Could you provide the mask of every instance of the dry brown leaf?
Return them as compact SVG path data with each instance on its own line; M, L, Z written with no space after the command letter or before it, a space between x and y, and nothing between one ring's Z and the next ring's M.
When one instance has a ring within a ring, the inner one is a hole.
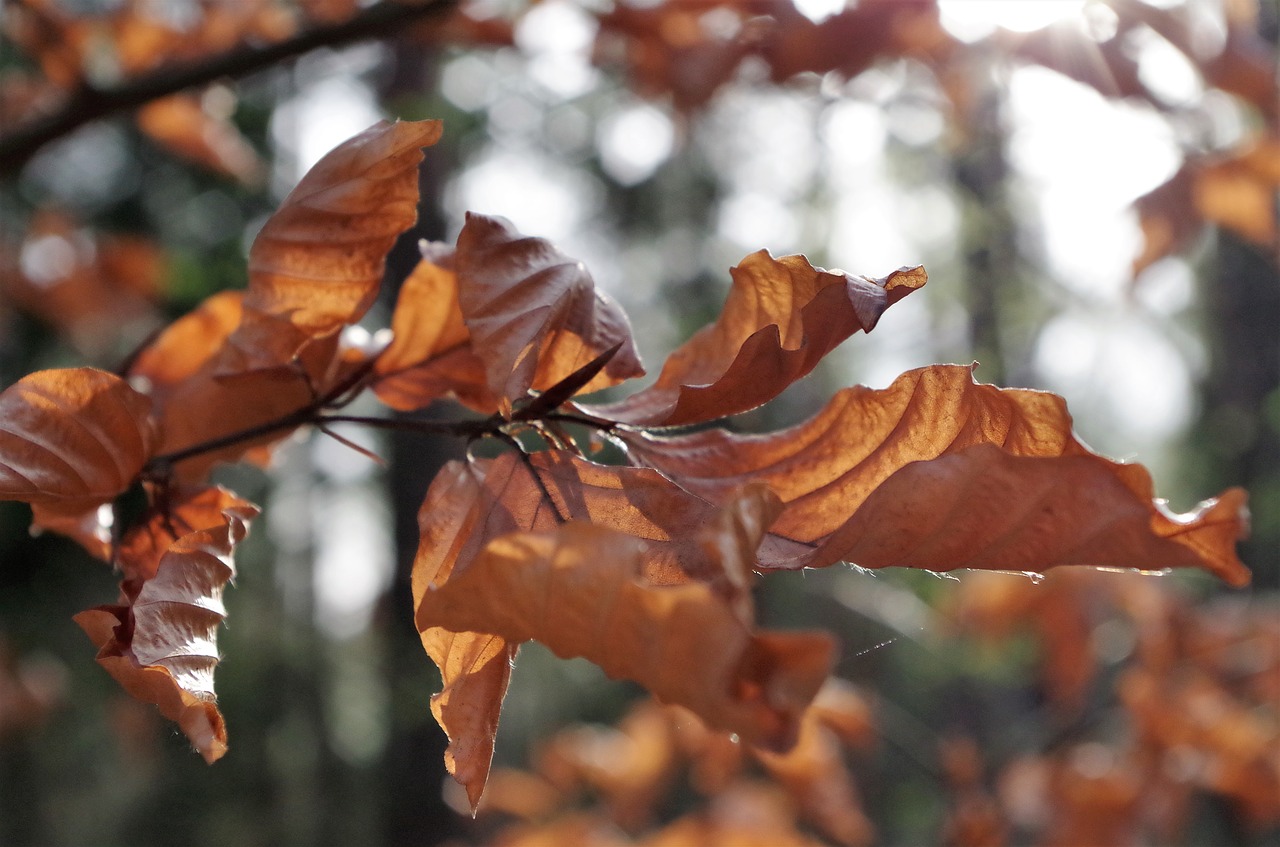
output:
M443 689L431 698L431 712L450 740L444 756L447 770L466 790L473 815L477 809L489 774L501 705L507 690L516 648L499 637L484 633L451 631L419 620L418 627L423 647L440 671ZM429 489L419 514L420 542L412 572L412 591L416 610L430 589L447 583L461 555L465 564L474 549L488 540L482 473L471 465L452 461L438 472Z
M758 49L768 64L774 82L783 82L805 72L824 74L833 71L848 79L856 76L881 60L909 57L928 62L944 59L957 44L942 25L936 4L931 2L861 3L841 9L820 21L813 22L789 4L776 4L771 11L778 17L778 25L768 29Z
M629 4L616 4L600 18L600 29L594 49L594 61L600 65L623 64L631 87L647 97L671 97L676 109L690 111L706 103L721 85L729 81L750 48L744 39L737 36L743 25L757 11L748 3L718 3L719 8L733 14L733 27L708 26L703 18L708 10L708 3L660 3L646 7Z
M222 525L190 533L173 543L159 560L153 576L129 578L123 582L121 604L82 611L75 619L99 648L98 661L135 699L155 704L165 716L176 722L199 752L210 764L222 756L227 748L225 724L217 708L212 675L219 658L216 647L216 631L226 615L222 600L223 587L234 577L233 550L247 533L248 523L258 511L245 501L235 501L222 511Z
M1150 475L1139 465L1119 465L1094 454L1074 439L1064 402L1054 395L1026 390L1004 390L974 382L970 367L932 366L906 373L886 389L846 388L809 422L770 435L740 436L718 429L677 437L626 435L633 454L699 496L718 501L749 479L767 483L787 505L760 550L760 566L767 569L821 566L844 560L868 567L906 566L937 570L968 568L1034 571L1065 564L1156 570L1173 567L1200 567L1237 586L1249 582L1249 572L1236 556L1235 543L1248 531L1243 492L1235 488L1181 516L1154 501Z
M29 375L0 393L0 419L5 423L0 433L0 498L65 509L85 509L110 501L128 488L152 454L155 439L148 416L152 403L118 377L91 367L40 371Z
M237 461L253 448L278 442L298 427L298 420L256 435L243 437L214 448L205 447L216 440L245 432L254 427L271 424L308 405L315 398L317 385L302 368L288 365L236 374L216 375L218 359L214 359L197 375L180 383L164 398L158 412L163 437L161 453L170 454L189 449L206 448L172 463L176 478L183 483L199 483L217 463Z
M1194 201L1195 185L1198 169L1193 163L1186 163L1167 181L1134 201L1143 237L1142 250L1133 262L1133 273L1136 275L1160 259L1186 250L1204 229L1205 221Z
M785 750L794 740L799 718L829 672L835 645L827 634L754 632L742 623L733 609L704 585L654 586L642 580L644 545L636 538L593 525L571 522L550 533L516 533L492 540L464 571L454 573L447 583L426 592L418 608L418 621L456 631L490 631L514 643L537 639L562 657L586 657L612 677L638 681L663 701L687 706L711 725L734 732L753 743Z
M116 550L116 564L126 580L150 580L156 575L161 559L178 541L194 532L215 529L227 523L227 515L250 511L252 507L232 492L220 487L186 489L175 486L149 486L150 508L130 527L121 527L121 537Z
M655 384L622 401L589 409L593 414L627 423L662 426L703 422L749 410L774 398L792 383L809 373L819 360L856 331L871 331L887 307L926 283L923 267L903 268L878 281L814 267L802 256L771 257L765 250L750 255L731 271L734 283L719 320L699 332L669 356Z
M422 159L421 148L435 143L441 135L440 121L379 123L334 149L311 168L261 230L251 248L249 258L249 287L244 303L246 309L289 320L310 336L325 335L359 319L372 303L381 283L386 255L396 238L415 222L418 197L417 168Z
M393 408L404 411L420 409L437 399L452 394L467 406L483 413L497 411L497 401L488 387L484 363L471 348L459 301L457 278L453 271L424 257L402 285L392 319L393 341L378 358L375 369L376 379L373 388L379 398Z
M754 524L765 523L771 497L759 486L751 487L751 493L727 492L726 501L737 505L727 513L718 506L691 495L651 469L598 465L565 451L549 450L527 456L527 461L509 453L492 460L474 460L469 465L483 487L471 506L475 512L469 538L449 552L448 567L456 560L462 568L488 541L506 533L528 530L551 530L564 520L584 521L643 539L646 543L644 578L654 585L678 585L694 580L710 586L737 608L751 587L748 575L709 557L706 546L744 545L743 535ZM436 509L419 513L423 535L418 557L442 546L434 540L436 516L449 513ZM461 473L453 464L449 473Z
M484 545L503 534L529 530L554 530L563 515L591 521L649 540L645 562L647 579L658 584L678 584L697 578L707 581L741 615L746 587L722 568L709 568L699 537L701 526L715 520L716 508L688 496L653 471L599 466L558 450L529 456L527 464L514 454L445 466L433 481L419 514L420 543L413 571L414 604L420 604L430 586L439 586L469 567ZM446 759L452 774L465 785L474 805L479 800L492 755L493 738L515 648L489 635L447 632L420 614L417 622L426 651L441 670L445 690L433 700L432 710L451 740ZM749 506L743 506L744 521L754 513Z
M521 236L508 220L469 213L453 256L462 314L472 337L472 348L485 364L490 389L498 396L506 412L532 389L541 391L552 387L610 349L622 345L599 373L582 390L588 393L643 374L626 315L612 299L598 290L582 262L569 258L544 239Z
M147 393L154 397L165 393L176 385L195 375L218 353L241 321L243 291L223 291L210 296L195 309L171 323L143 349L130 365L129 377L144 377L147 384Z

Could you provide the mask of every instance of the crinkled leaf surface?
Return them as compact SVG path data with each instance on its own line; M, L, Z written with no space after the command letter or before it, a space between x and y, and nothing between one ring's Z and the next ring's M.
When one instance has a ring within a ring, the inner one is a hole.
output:
M437 399L451 394L473 409L486 413L496 411L497 402L488 386L484 363L470 347L470 337L461 311L456 273L424 257L402 285L392 317L393 340L377 359L374 390L380 399L393 408L405 411L420 409Z
M517 533L496 539L462 572L422 596L418 616L451 630L490 631L514 643L536 638L562 657L584 656L599 665L611 676L639 681L663 701L685 705L714 726L736 732L748 741L782 749L794 742L799 717L828 674L835 650L831 637L817 633L758 633L743 624L735 610L706 585L654 586L642 578L644 545L638 538L590 524L570 522L550 533Z
M152 396L163 393L182 381L198 373L222 348L241 322L243 291L223 291L210 296L195 309L174 321L142 350L129 368L129 376L146 378Z
M460 306L476 353L484 362L491 389L507 406L523 398L530 389L546 390L605 352L621 345L602 371L582 389L588 393L643 374L626 315L612 299L597 290L584 264L563 254L547 240L521 236L508 220L469 213L452 258L458 278Z
M488 633L456 632L419 620L418 627L423 647L441 672L443 689L430 700L433 715L450 740L444 759L449 773L466 789L473 812L477 808L489 774L501 705L508 685L517 646ZM420 542L412 573L412 591L416 610L429 589L447 583L461 554L485 540L483 475L469 463L451 462L441 469L432 482L419 514Z
M663 426L703 422L749 410L767 402L813 369L820 359L855 332L872 330L887 307L926 282L923 267L904 268L878 280L813 267L802 255L774 258L763 250L748 256L732 270L733 284L721 316L670 355L655 384L616 404L591 408L592 414L629 423Z
M116 376L90 367L35 372L0 393L0 499L16 500L63 509L86 508L109 501L128 487L152 454L154 438L148 416L152 403Z
M794 428L766 435L741 436L718 430L668 438L628 435L632 452L692 492L716 501L749 479L767 483L787 505L759 551L761 568L824 566L844 559L868 567L907 566L938 570L966 567L1039 571L1062 563L1133 568L1201 567L1236 585L1248 582L1248 572L1236 557L1234 546L1247 530L1243 493L1234 490L1186 515L1172 515L1153 499L1151 476L1140 466L1116 464L1092 453L1073 437L1064 402L1051 393L1002 389L973 382L970 367L933 366L906 373L884 391L855 387L841 392L816 417Z
M256 513L251 505L227 489L218 486L185 488L177 485L152 490L151 499L155 502L129 527L125 527L116 551L116 562L125 579L148 580L154 577L164 555L181 539L200 530L215 530L227 524L229 515L247 515L245 522Z
M157 705L164 715L177 723L203 757L212 764L228 749L225 725L214 700L213 673L217 662L216 631L226 615L222 600L223 589L234 576L233 549L246 535L249 522L258 510L244 501L235 501L222 511L221 525L188 533L172 544L156 564L154 575L130 577L123 582L121 604L86 610L75 618L99 649L98 660L134 698Z
M312 336L331 332L358 319L370 306L381 283L386 255L396 237L415 222L418 197L418 166L422 159L421 148L435 143L443 130L439 121L379 123L333 150L312 167L261 230L249 253L250 284L245 301L246 308L289 320Z
M438 568L464 568L488 541L507 533L526 530L551 530L565 520L585 521L645 540L644 578L655 585L676 585L695 580L716 586L727 599L744 591L744 577L709 563L702 536L705 526L725 521L720 506L688 493L652 469L598 465L565 451L549 450L527 456L527 462L510 453L491 460L473 460L469 472L478 480L469 533L456 540L441 564L436 557L446 554L441 542L435 541L437 515L449 514L439 507L422 513L423 544L419 549L419 567L432 574ZM744 522L742 527L725 526L727 532L744 532L764 519L764 505L743 506L734 513ZM422 557L427 550L437 550L429 561ZM726 535L717 541L720 545L737 536ZM736 492L725 492L727 500L737 500Z
M635 566L646 587L691 585L736 619L739 632L748 632L752 624L750 563L761 532L776 513L777 500L762 487L749 488L734 499L733 509L721 509L687 494L652 470L600 466L562 451L547 451L522 459L513 454L446 466L434 481L418 518L422 535L414 571L414 592L418 608L417 622L426 650L441 670L446 689L433 700L433 711L452 741L446 761L455 777L467 787L472 804L477 803L487 776L496 724L515 646L505 633L484 629L464 631L441 624L424 605L424 597L468 573L490 540L526 530L555 531L564 520L588 521L639 543ZM791 655L793 642L781 636L758 643L753 654L765 669ZM495 585L495 599L505 590Z

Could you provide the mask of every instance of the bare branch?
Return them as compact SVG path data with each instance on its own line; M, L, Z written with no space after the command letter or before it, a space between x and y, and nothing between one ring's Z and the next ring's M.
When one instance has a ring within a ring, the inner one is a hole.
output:
M137 108L151 101L225 78L241 78L322 47L335 47L397 33L411 23L432 18L444 18L457 4L457 0L417 0L402 2L384 0L339 23L315 27L282 41L266 45L242 45L197 61L163 66L143 75L108 88L83 87L71 94L58 111L32 120L0 136L0 174L14 173L44 145L68 134L91 121Z

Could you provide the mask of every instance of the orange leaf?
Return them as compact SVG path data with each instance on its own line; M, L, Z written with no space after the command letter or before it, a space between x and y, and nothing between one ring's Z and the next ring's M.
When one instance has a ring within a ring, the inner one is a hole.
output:
M397 410L408 411L422 408L438 398L451 394L470 407L484 413L496 411L498 404L487 386L484 362L470 348L470 336L464 323L459 300L457 278L453 271L424 258L402 285L392 317L393 341L377 359L374 390L381 400Z
M849 705L838 701L860 700L850 689L837 687L835 680L829 680L801 721L799 739L794 748L783 754L755 750L756 757L773 778L788 790L803 816L825 835L841 845L863 845L873 843L875 831L863 808L854 778L844 759L842 739L834 729L827 725L824 698L835 700L837 709ZM862 707L865 715L865 704L858 702Z
M461 308L476 354L484 361L490 387L509 411L511 404L525 397L530 389L546 390L620 343L621 347L601 372L582 389L588 393L644 373L633 343L627 316L612 299L597 290L583 263L565 256L546 240L521 236L507 220L469 213L454 255Z
M171 323L140 352L129 367L129 376L146 378L149 393L154 397L195 374L218 353L228 338L241 322L243 291L223 291L210 296L195 309Z
M152 403L115 375L90 368L39 371L29 375L0 393L0 419L5 423L0 431L0 498L65 508L86 508L109 501L128 488L151 455L154 437L147 417Z
M215 703L213 672L217 663L216 630L226 615L222 600L223 587L234 577L233 550L246 535L249 522L258 510L246 501L234 500L222 512L222 525L189 533L171 545L158 562L153 575L126 579L122 584L122 605L100 607L82 612L75 618L99 649L98 660L135 699L156 704L164 715L177 723L206 760L211 763L221 757L227 749L225 725Z
M166 454L197 447L263 425L271 424L308 405L314 399L316 386L301 368L287 366L216 376L218 360L214 359L197 375L177 385L172 393L164 398L159 415L164 436L162 451ZM236 461L252 448L277 442L299 426L297 421L187 457L173 464L176 477L183 482L199 482L216 463Z
M491 540L528 530L555 531L565 519L589 520L598 525L590 531L617 534L621 546L633 545L638 578L649 592L665 585L687 585L695 597L736 621L741 678L759 678L764 689L780 674L779 667L796 662L802 674L816 673L818 663L825 669L831 644L819 635L752 634L749 571L752 554L767 523L777 511L776 499L761 487L746 489L730 509L718 509L687 494L651 470L599 466L562 451L549 451L522 458L514 454L446 466L432 484L418 517L422 538L415 561L413 583L418 625L426 649L441 670L446 690L433 701L433 710L452 741L447 762L456 778L466 786L473 804L478 802L491 759L493 738L515 639L486 625L471 628L434 619L428 599L473 571ZM508 588L485 577L469 576L466 582L491 595L474 601L504 604ZM770 740L777 744L794 727L784 719ZM504 639L492 644L481 633L491 633Z
M565 451L550 450L528 456L526 461L510 453L491 460L472 460L468 473L478 482L476 491L466 493L471 511L468 534L441 540L439 527L453 520L442 501L429 493L420 516L422 539L416 566L424 575L463 570L487 542L506 533L528 530L552 530L565 520L579 520L625 533L646 541L644 579L655 585L679 585L695 580L712 586L727 599L734 600L750 591L746 573L728 569L705 554L703 532L710 523L723 530L715 543L745 545L744 534L773 517L771 499L759 485L735 501L739 506L727 515L714 504L693 496L651 469L597 465ZM461 466L449 465L450 478L462 474ZM449 483L440 482L441 491L449 491Z
M217 528L227 523L227 515L251 509L250 505L226 489L219 487L185 489L172 486L151 494L154 504L130 527L125 527L117 549L117 564L126 579L148 580L154 577L164 555L182 538L197 531Z
M450 739L444 760L449 773L465 787L473 815L478 807L490 769L501 705L506 693L516 648L497 636L472 632L456 632L418 623L423 648L440 670L443 690L431 698L432 714ZM412 591L416 610L431 587L447 583L460 554L469 544L473 548L486 540L485 527L476 525L482 517L484 497L480 473L470 465L451 461L434 478L419 514L420 542L412 573Z
M198 96L184 93L150 101L135 114L138 125L148 136L168 149L194 163L247 184L253 184L261 177L263 166L254 149L225 114L210 113Z
M1243 491L1231 490L1188 515L1173 515L1153 500L1151 478L1141 466L1116 464L1090 452L1072 436L1070 418L1060 397L1041 392L1002 389L974 383L970 367L933 366L906 373L881 392L858 386L841 392L812 420L790 429L762 436L738 436L718 429L679 437L627 436L632 452L698 496L720 500L748 478L767 483L787 505L760 550L760 567L791 569L848 560L866 567L907 566L937 570L980 568L1037 571L1064 564L1150 569L1200 566L1236 586L1247 582L1250 574L1235 555L1234 543L1247 532Z
M819 360L856 331L871 331L887 307L926 283L923 267L903 268L878 281L814 267L801 255L775 259L763 250L748 256L732 271L733 285L720 318L672 353L654 385L618 403L590 409L594 415L634 424L680 425L707 421L755 408L780 394L787 386L809 373Z
M742 622L732 607L706 585L654 586L642 578L644 543L632 536L589 524L570 522L549 533L516 533L493 540L466 569L425 593L418 608L418 620L455 631L488 631L516 643L537 638L562 657L585 656L611 676L641 682L661 700L688 707L713 726L739 733L746 741L783 749L795 741L799 718L829 672L835 646L827 634L757 632Z
M422 159L421 148L436 143L441 133L440 121L379 123L330 152L309 171L262 228L249 253L250 286L245 301L246 308L289 320L310 335L324 334L359 319L370 306L381 282L386 254L397 237L415 222L418 197L418 165Z

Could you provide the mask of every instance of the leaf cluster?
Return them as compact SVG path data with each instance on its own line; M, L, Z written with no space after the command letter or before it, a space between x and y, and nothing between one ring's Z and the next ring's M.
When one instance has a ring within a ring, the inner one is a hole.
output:
M307 174L263 227L249 253L247 290L217 294L148 343L119 375L82 367L36 372L0 393L0 497L30 503L36 527L68 535L122 572L120 598L76 618L99 649L98 660L133 697L158 705L211 763L225 752L228 736L212 690L223 590L234 575L233 555L258 508L208 481L218 463L264 460L294 430L351 422L499 443L504 453L450 463L432 480L420 512L413 585L417 629L444 682L430 709L451 740L445 763L477 806L488 777L499 713L520 643L538 639L561 656L582 656L762 751L788 751L836 659L834 638L820 631L783 632L757 628L751 594L758 574L852 562L863 567L972 568L1035 572L1066 565L1143 569L1201 568L1239 586L1250 578L1234 551L1246 527L1243 491L1230 490L1181 516L1157 501L1146 469L1102 458L1075 439L1063 400L1050 394L978 384L971 366L935 365L905 373L886 389L847 387L810 420L780 432L743 435L715 424L772 400L851 335L873 330L886 309L927 281L923 268L902 268L878 278L813 267L803 256L748 255L731 271L732 287L720 316L668 356L654 383L609 403L584 398L644 374L626 316L579 262L501 219L471 214L454 244L423 244L421 262L401 286L386 345L356 346L344 332L367 314L382 282L387 251L416 218L420 150L440 138L438 121L380 123L332 151ZM459 422L357 417L341 409L367 391L393 410L415 411L450 396L476 414ZM127 522L117 506L140 489L147 501L142 516ZM627 464L600 462L600 441L619 446Z

